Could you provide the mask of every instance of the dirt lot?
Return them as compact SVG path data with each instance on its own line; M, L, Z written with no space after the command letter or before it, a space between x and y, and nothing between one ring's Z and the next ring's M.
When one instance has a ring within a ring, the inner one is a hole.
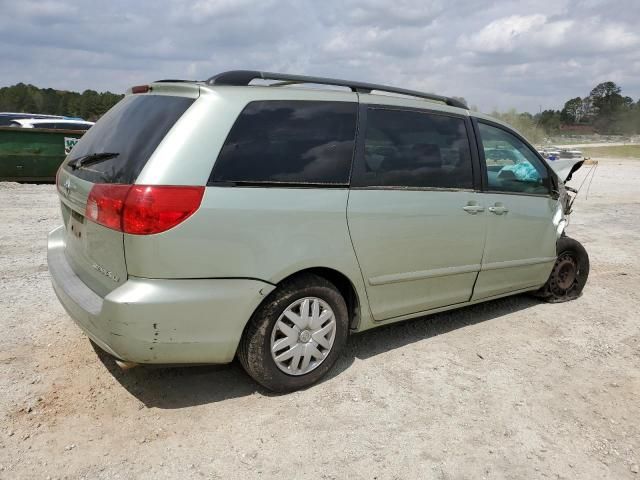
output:
M591 255L592 271L584 296L572 303L549 305L519 296L372 331L351 338L347 350L329 379L303 392L274 396L257 387L237 365L166 369L141 368L122 373L108 358L100 358L58 303L49 283L45 254L46 233L60 223L53 186L0 184L0 479L40 478L143 479L172 478L259 478L382 479L428 478L445 479L515 478L640 479L640 160L607 159L600 163L588 200L579 200L568 232L583 242Z

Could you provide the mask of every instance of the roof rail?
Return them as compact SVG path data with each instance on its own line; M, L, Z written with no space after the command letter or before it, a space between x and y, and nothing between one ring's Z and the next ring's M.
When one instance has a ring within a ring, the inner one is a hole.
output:
M160 79L162 80L157 80L151 83L196 83L198 82L194 80L180 79Z
M374 90L404 95L438 101L442 102L450 106L461 108L468 109L468 106L462 102L454 98L411 90L369 83L342 80L329 78L286 74L269 72L242 70L236 70L220 73L211 77L205 83L209 85L245 86L250 84L251 80L259 79L280 81L279 85L299 84L304 83L327 85L341 86L350 88L352 91L362 93L369 93Z

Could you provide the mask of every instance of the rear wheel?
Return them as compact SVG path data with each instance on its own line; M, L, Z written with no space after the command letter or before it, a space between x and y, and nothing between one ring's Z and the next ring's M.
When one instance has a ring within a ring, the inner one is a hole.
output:
M239 360L249 375L262 385L271 390L281 392L290 391L306 387L314 383L327 373L338 357L346 341L348 333L348 313L345 301L335 286L324 278L309 273L288 280L276 289L254 314L244 333L238 352Z
M557 259L549 278L543 287L537 291L535 295L551 303L557 303L572 300L578 298L581 294L587 280L590 266L588 254L582 245L577 241L569 237L561 237L557 243Z

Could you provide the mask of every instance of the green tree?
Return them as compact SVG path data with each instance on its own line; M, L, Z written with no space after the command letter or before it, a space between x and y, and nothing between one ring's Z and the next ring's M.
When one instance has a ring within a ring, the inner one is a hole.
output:
M561 112L561 117L564 122L571 123L578 123L582 117L583 111L583 99L580 97L575 97L565 102L564 106Z
M620 93L622 88L610 80L599 84L591 91L589 97L598 116L604 116L612 114L621 108L624 104L624 100Z
M495 111L491 113L491 115L511 125L533 143L541 143L546 133L539 127L531 114L527 112L519 113L514 109L511 109L505 112L499 112Z
M108 92L99 93L93 90L86 90L82 93L56 90L49 88L42 89L35 86L21 83L12 86L0 88L0 111L50 114L81 117L90 120L96 120L120 100L124 96Z
M538 126L543 129L546 134L549 135L556 134L559 130L562 122L561 115L561 111L551 110L545 110L534 117L534 118Z

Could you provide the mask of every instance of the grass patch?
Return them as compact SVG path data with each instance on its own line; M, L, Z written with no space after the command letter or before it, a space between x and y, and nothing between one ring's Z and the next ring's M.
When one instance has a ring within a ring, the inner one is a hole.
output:
M635 145L613 146L591 147L585 147L581 149L585 157L597 158L602 157L619 157L640 159L640 144L633 144Z

